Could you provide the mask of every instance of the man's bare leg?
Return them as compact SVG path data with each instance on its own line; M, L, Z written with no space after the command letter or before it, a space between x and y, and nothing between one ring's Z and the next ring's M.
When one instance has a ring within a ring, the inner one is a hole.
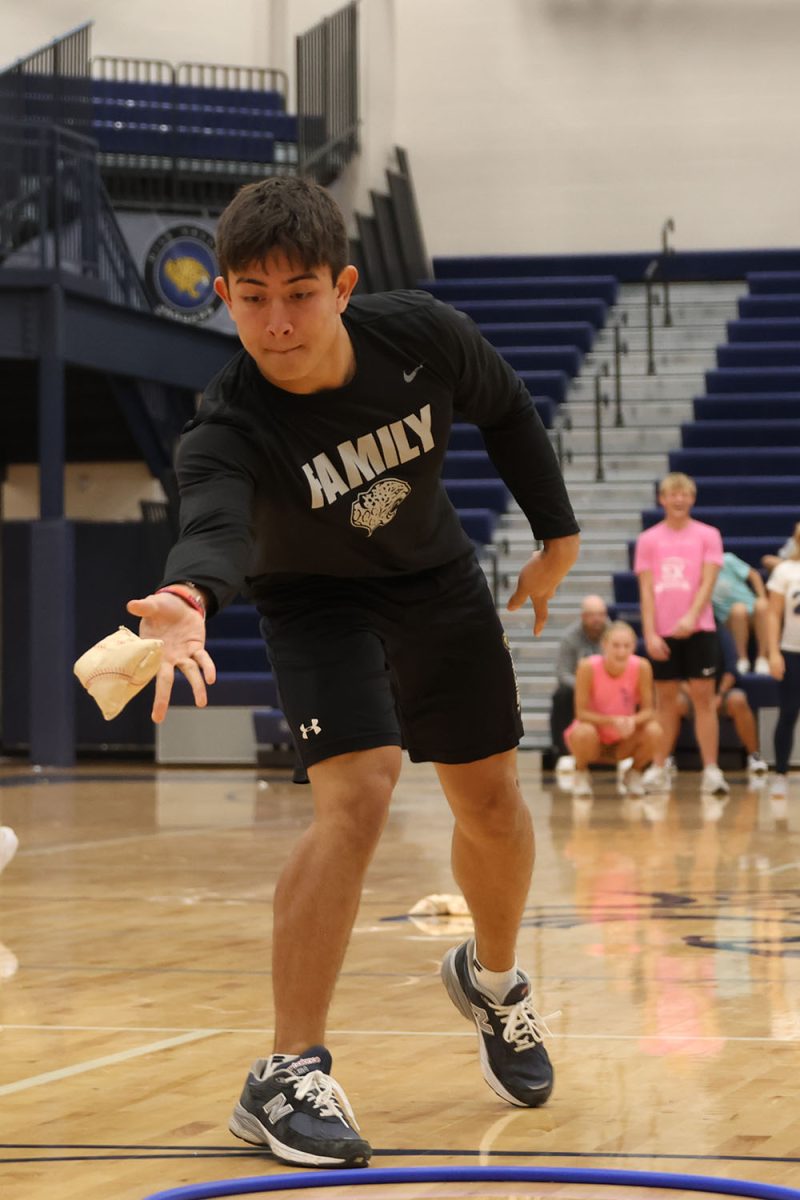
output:
M363 879L385 824L391 796L400 773L401 753L399 747L384 747L332 757L308 769L315 809L314 821L297 843L279 879L274 895L273 986L275 1005L275 1053L298 1054L310 1046L323 1043L328 1010L359 905Z

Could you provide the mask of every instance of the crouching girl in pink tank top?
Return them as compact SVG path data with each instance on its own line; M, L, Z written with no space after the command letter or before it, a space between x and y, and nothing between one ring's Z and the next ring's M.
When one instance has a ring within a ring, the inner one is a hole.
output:
M629 794L644 795L641 772L651 761L661 735L661 728L654 715L652 668L647 660L635 654L636 636L631 626L621 621L615 621L607 629L601 643L602 653L582 659L577 667L575 694L575 719L564 733L565 741L575 760L573 796L591 796L592 788L588 767L593 762L617 762L632 756L633 764L622 779Z

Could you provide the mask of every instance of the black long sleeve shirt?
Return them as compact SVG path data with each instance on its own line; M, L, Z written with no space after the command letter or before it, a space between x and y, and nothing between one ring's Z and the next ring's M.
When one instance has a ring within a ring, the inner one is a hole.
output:
M537 539L559 538L579 531L559 468L543 425L522 382L467 318L422 292L409 291L354 297L342 317L354 349L357 370L344 387L299 396L268 383L246 351L240 350L209 384L195 418L184 429L175 464L181 496L179 539L169 555L162 584L189 579L211 593L210 613L230 602L238 592L254 596L263 577L319 574L343 577L384 576L421 571L455 559L471 547L441 480L441 470L453 417L479 425L491 459L527 517Z

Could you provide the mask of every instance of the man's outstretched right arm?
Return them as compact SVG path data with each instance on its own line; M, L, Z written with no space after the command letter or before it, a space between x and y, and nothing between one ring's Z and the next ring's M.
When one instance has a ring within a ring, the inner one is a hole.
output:
M176 666L186 677L192 688L195 704L203 708L207 702L206 686L215 682L215 666L205 647L205 619L229 603L239 591L248 569L252 548L256 461L253 448L248 446L240 430L213 423L192 430L181 442L176 463L181 498L179 539L168 556L162 581L152 595L128 602L128 611L141 618L140 636L163 640L162 668L158 671L152 717L156 723L163 721L169 706Z

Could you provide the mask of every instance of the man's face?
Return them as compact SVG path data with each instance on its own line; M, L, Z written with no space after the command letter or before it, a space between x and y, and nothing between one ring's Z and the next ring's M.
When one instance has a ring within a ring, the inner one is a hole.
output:
M667 519L681 520L689 516L695 500L695 493L685 488L677 488L661 492L659 498Z
M215 289L227 305L243 345L266 380L287 391L303 394L341 386L345 382L346 368L352 357L352 349L341 318L357 280L357 273L353 267L345 267L336 281L332 279L330 268L325 265L309 269L291 261L282 252L273 252L266 260L229 273L227 280L219 276L215 281Z
M593 605L582 610L581 617L583 628L590 640L598 641L607 623L607 610L605 606Z

